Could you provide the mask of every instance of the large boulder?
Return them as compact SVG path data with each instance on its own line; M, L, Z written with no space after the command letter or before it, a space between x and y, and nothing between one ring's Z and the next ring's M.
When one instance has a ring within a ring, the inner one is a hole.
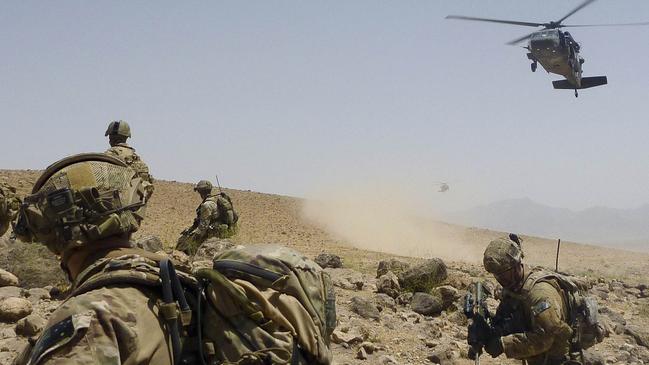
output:
M144 250L155 253L164 249L163 243L159 237L154 235L147 235L142 237L135 242L135 246Z
M13 274L5 270L1 269L0 270L0 287L11 286L18 286L19 282L18 278Z
M439 298L426 293L415 292L410 303L411 309L415 312L424 315L432 316L441 313L444 308L442 302Z
M382 293L386 294L394 299L400 295L401 288L397 276L389 270L389 272L379 277L376 284L377 290L378 293Z
M14 322L32 313L32 307L31 303L27 300L22 298L18 298L12 297L0 301L0 321L7 322Z
M323 268L342 268L343 264L342 260L338 255L327 253L321 253L313 260Z
M447 269L445 264L441 259L433 258L402 273L399 277L399 281L402 289L408 290L414 292L423 292L427 293L444 281L447 277Z
M390 271L397 275L401 274L401 273L406 271L410 268L410 264L393 258L387 261L380 261L378 265L376 278L378 278L386 274Z

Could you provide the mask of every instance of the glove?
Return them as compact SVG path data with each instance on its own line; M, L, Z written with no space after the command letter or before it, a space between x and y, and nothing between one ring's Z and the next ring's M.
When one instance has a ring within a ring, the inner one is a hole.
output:
M484 348L486 352L494 358L498 357L500 355L504 352L504 350L502 342L501 337L496 337L491 339L485 344Z

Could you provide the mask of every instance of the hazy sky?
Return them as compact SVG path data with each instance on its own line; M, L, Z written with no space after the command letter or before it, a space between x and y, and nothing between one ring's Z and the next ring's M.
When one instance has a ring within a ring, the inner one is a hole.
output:
M105 128L111 119L125 119L133 126L133 143L158 178L191 181L219 174L224 185L235 188L302 196L322 187L348 181L370 185L379 182L422 193L422 200L452 210L506 198L529 197L544 204L575 209L593 206L632 207L649 202L649 27L579 28L570 31L582 47L585 75L608 75L608 86L584 90L576 100L570 91L552 90L551 81L558 78L540 70L532 74L524 49L503 44L532 30L525 27L443 20L448 13L529 21L558 20L581 1L453 1L45 1L0 1L0 122L3 140L0 168L42 168L65 154L106 149ZM649 21L648 0L599 1L569 19L566 23L626 22ZM438 179L451 182L451 190L445 195L434 193Z

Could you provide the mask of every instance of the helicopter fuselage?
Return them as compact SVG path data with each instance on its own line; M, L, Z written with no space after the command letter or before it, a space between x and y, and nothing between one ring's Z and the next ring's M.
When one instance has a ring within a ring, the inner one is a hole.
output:
M572 84L577 88L581 88L581 78L582 70L581 65L584 61L579 55L579 46L570 35L568 32L563 32L559 29L546 29L531 34L527 48L529 50L528 57L534 62L539 62L547 72L557 74L563 76Z

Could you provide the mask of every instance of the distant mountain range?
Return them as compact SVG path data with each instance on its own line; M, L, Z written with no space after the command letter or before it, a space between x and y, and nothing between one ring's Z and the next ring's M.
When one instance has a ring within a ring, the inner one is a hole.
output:
M635 249L649 251L649 203L634 209L616 209L604 207L595 207L579 211L575 211L543 205L526 198L500 201L447 215L445 218L451 222L461 224L511 232L516 232L549 238L560 238L571 241L602 244L613 247Z

